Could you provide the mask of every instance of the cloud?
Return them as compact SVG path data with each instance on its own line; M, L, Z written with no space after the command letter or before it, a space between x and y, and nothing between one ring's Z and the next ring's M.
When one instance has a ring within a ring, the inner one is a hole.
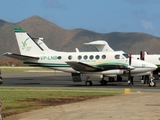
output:
M56 0L43 0L43 6L47 7L48 8L53 8L66 9L67 7L63 4L59 2Z
M155 28L153 24L152 23L152 22L145 20L141 20L141 24L143 28L147 31L154 31Z

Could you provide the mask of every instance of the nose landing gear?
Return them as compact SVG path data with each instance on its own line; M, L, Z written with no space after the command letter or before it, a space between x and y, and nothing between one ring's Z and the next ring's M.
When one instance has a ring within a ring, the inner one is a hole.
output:
M153 74L150 75L150 80L148 84L149 84L149 87L155 87L156 86L156 82L154 80Z

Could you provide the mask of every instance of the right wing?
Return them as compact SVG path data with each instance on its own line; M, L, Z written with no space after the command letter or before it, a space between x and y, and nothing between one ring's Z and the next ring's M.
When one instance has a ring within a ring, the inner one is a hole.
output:
M22 60L22 61L25 60L38 60L40 58L38 57L28 56L24 55L16 54L8 52L3 54L5 55L4 56L10 57L15 59Z

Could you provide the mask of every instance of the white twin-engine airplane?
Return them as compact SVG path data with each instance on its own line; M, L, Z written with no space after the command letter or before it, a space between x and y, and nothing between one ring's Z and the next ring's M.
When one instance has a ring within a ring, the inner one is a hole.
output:
M81 82L81 75L85 75L87 79L85 83L87 85L92 85L92 81L88 79L94 77L102 79L100 80L101 85L107 85L107 81L103 79L106 77L116 77L117 75L122 76L128 76L129 81L132 83L131 78L131 76L135 76L146 75L151 74L151 71L156 70L157 66L151 63L140 60L135 59L131 59L125 52L116 51L118 52L113 51L109 52L79 52L78 50L75 52L61 52L49 49L43 42L41 38L39 39L32 38L24 29L20 28L14 28L15 33L17 40L20 52L20 54L16 54L8 52L3 54L6 56L14 58L23 61L23 63L32 66L48 67L57 70L66 72L71 73L73 81L74 82ZM150 84L150 86L155 86L155 82L151 79Z
M160 54L148 54L145 50L145 52L140 51L140 54L134 54L133 53L132 58L137 59L143 60L154 64L157 66L157 69L153 71L153 74L156 79L159 79L160 73ZM106 41L102 40L99 40L91 42L87 43L83 43L86 45L91 45L95 46L98 51L101 52L113 52L114 50L110 47ZM149 76L147 75L143 76L142 77L142 81L144 81L144 83L148 83L149 79Z

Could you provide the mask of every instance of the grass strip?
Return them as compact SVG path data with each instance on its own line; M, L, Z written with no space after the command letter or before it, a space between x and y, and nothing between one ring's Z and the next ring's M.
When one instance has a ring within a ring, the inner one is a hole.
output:
M54 106L62 104L66 104L74 102L77 102L89 99L102 97L106 96L110 96L122 94L123 92L123 90L113 90L105 88L63 88L57 87L59 88L53 87L55 88L47 87L0 87L0 100L1 98L3 102L2 106L3 106L2 114L3 118L10 115L17 114L33 110L43 108L49 106Z

